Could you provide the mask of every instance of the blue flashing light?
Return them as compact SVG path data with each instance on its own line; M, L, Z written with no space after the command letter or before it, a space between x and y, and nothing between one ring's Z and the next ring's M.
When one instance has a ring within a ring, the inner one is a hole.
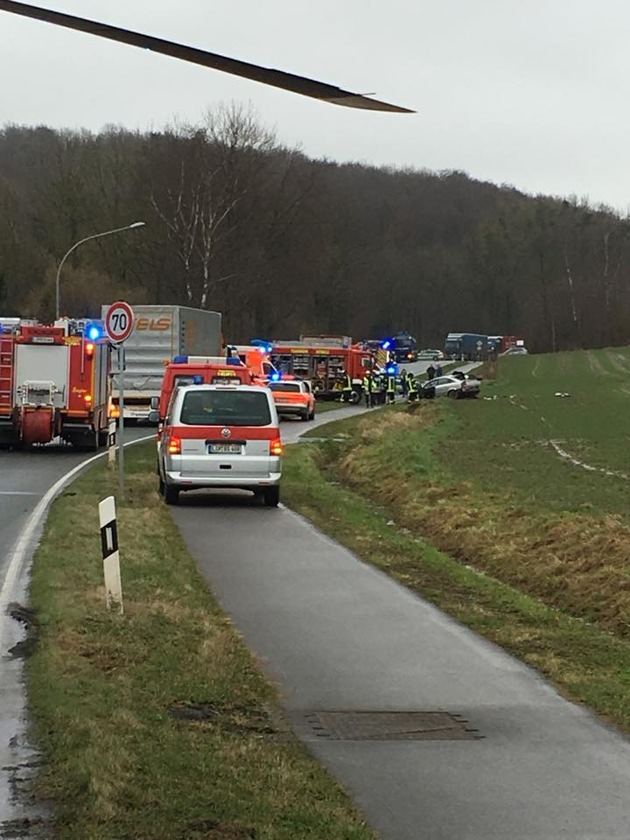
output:
M193 376L193 384L198 385L204 384L204 380L202 375L197 374Z
M390 340L386 340L382 342L381 347L386 350L390 348L391 346L391 342Z
M236 357L227 357L225 361L227 365L242 366L242 362L238 356Z
M397 371L396 367L388 366L386 369L386 373L389 375L396 375Z
M102 329L98 324L93 323L86 326L84 334L90 341L94 342L101 338L103 334Z
M259 348L262 352L271 353L273 346L272 342L266 340L254 338L250 342L251 345Z
M270 380L276 382L280 380L281 376L280 372L276 371L273 371L270 376Z
M186 355L178 355L173 358L173 363L178 364L187 364L188 362L188 356Z

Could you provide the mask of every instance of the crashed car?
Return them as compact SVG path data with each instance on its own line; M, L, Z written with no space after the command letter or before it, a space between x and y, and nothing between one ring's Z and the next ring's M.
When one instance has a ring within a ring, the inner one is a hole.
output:
M432 393L435 397L446 396L455 399L477 397L480 391L480 382L476 379L462 379L450 373L449 374L435 378L423 384L422 389L428 395Z

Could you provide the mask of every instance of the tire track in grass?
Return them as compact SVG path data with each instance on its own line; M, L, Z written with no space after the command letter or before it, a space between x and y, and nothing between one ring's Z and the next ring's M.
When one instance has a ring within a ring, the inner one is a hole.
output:
M628 367L628 358L619 353L607 353L607 357L615 370L626 375L630 373L630 367Z
M602 364L600 360L594 355L593 351L590 350L586 352L586 356L591 370L594 374L602 376L609 376L610 374Z
M581 461L573 456L561 447L557 441L553 440L549 440L549 444L562 459L566 460L572 464L588 471L601 473L608 476L620 478L624 480L630 480L630 476L621 472L591 465Z

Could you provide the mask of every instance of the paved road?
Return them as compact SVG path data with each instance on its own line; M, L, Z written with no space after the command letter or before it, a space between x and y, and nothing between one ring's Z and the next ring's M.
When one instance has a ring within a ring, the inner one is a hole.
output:
M66 446L35 447L29 452L0 451L0 836L4 836L3 826L21 818L37 816L30 807L26 808L15 799L20 777L24 777L24 766L36 759L26 741L24 720L25 706L22 665L21 660L11 658L8 652L24 635L22 625L7 615L6 606L12 602L25 603L28 567L42 527L35 527L38 505L42 506L49 491L66 473L91 458L92 454L78 453ZM150 429L139 427L126 430L125 440L133 440L151 433Z
M200 569L270 676L276 681L296 732L313 752L348 789L384 840L627 840L630 836L630 742L601 724L583 708L569 703L530 669L445 616L441 612L321 534L289 510L254 507L249 498L199 495L184 496L173 514ZM373 725L383 727L383 713L403 711L441 713L442 717L414 717L406 728L435 730L435 740L360 740L357 727L364 717L345 720L348 739L330 737L340 723L330 711L370 712ZM283 424L283 438L289 442L304 430L304 424ZM458 740L443 740L440 733L460 735ZM332 412L319 418L324 422L335 418Z

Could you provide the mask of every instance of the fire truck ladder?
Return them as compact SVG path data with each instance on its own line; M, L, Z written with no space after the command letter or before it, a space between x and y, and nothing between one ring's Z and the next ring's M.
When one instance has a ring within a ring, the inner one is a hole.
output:
M0 412L5 414L10 412L13 407L13 390L14 368L13 364L14 342L13 337L0 335Z

